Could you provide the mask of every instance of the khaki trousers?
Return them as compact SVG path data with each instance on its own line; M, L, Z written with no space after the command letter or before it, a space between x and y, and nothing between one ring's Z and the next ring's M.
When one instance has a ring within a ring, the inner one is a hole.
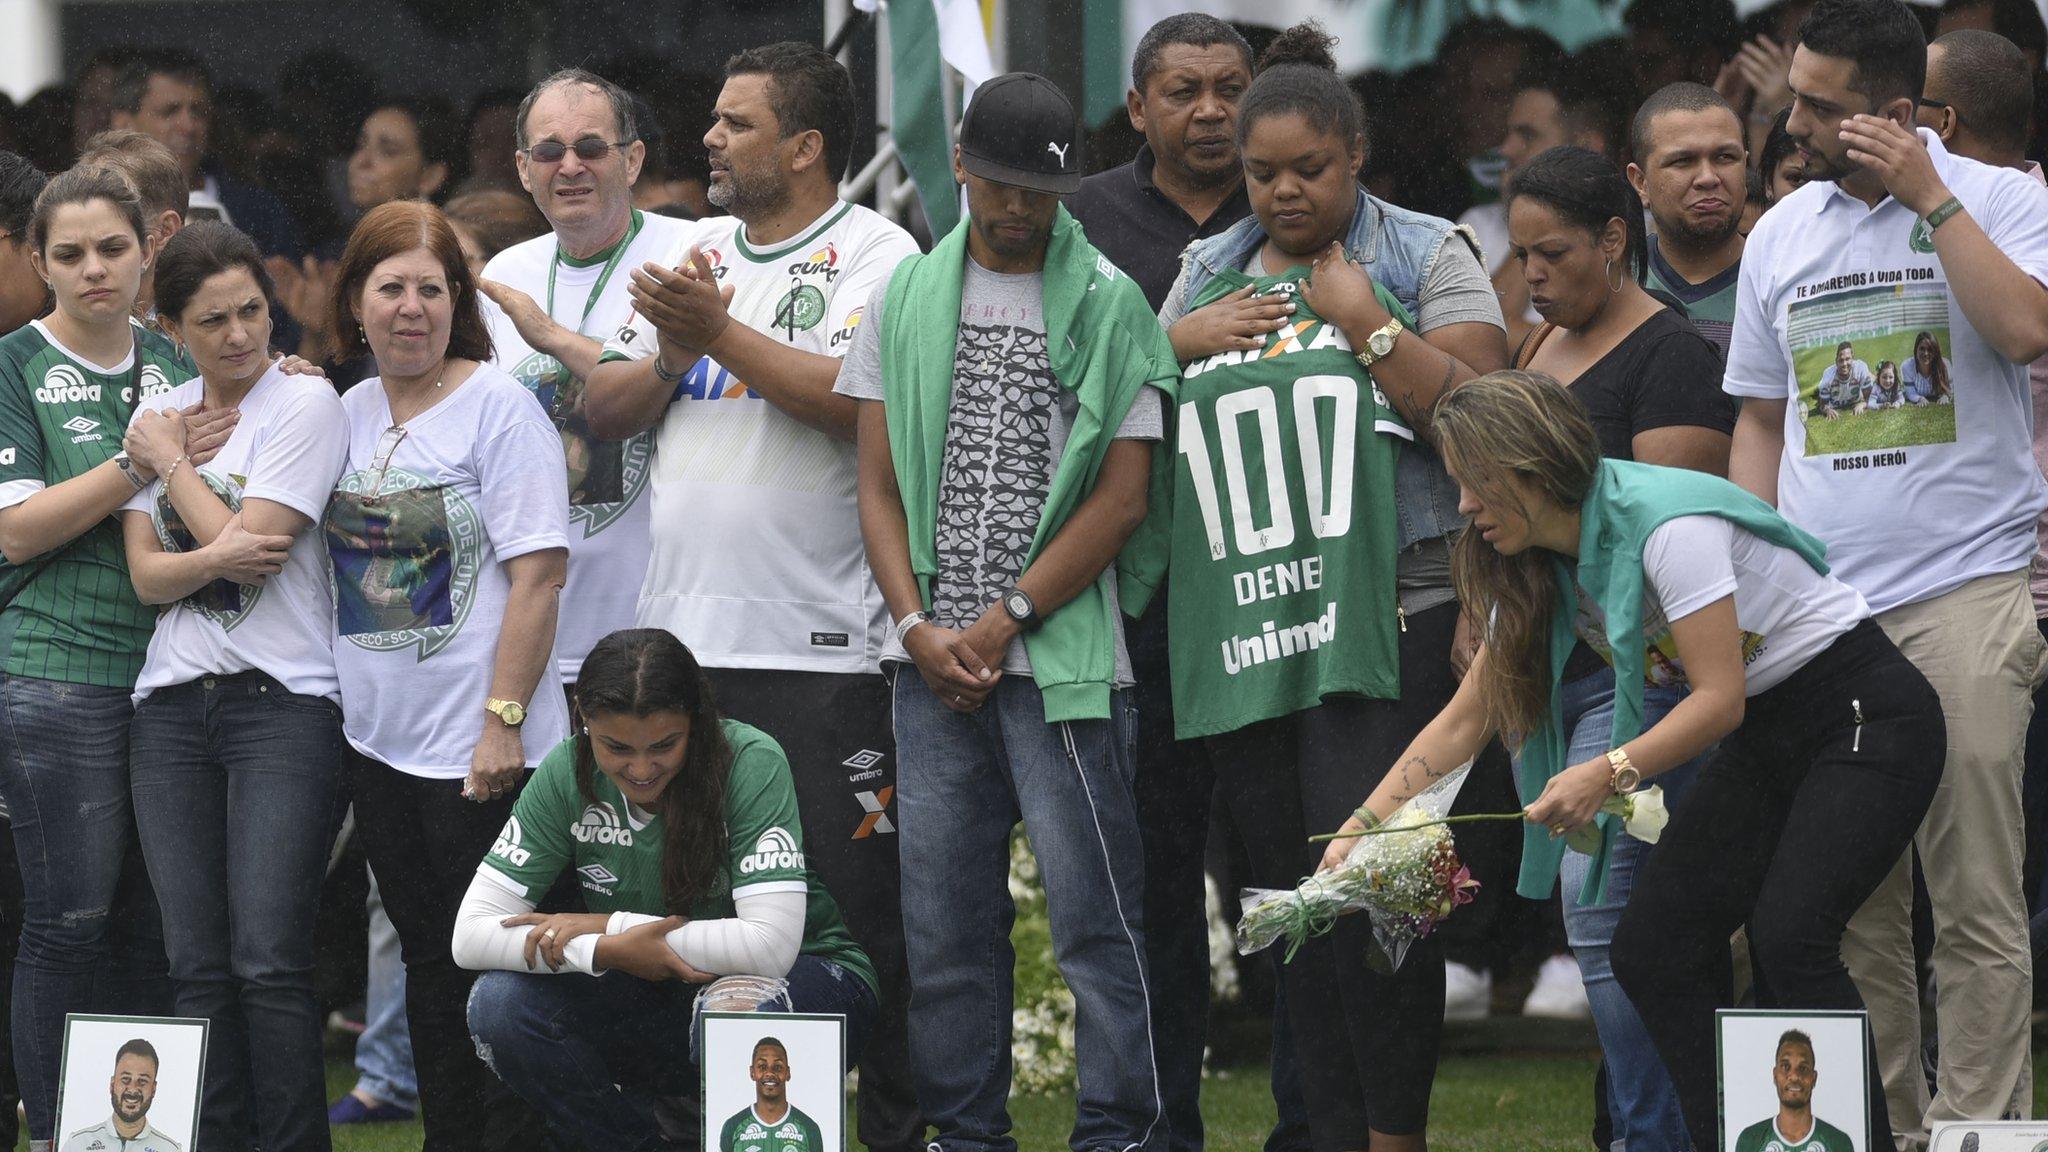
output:
M1895 608L1878 616L1879 625L1937 690L1948 726L1948 751L1943 781L1914 840L1932 903L1939 1059L1935 1092L1930 1099L1922 1066L1920 1001L1911 935L1911 852L1905 855L1849 924L1842 954L1869 1010L1896 1148L1903 1152L1926 1148L1931 1123L2025 1117L2031 1106L2030 1028L2032 971L2026 905L2019 887L2024 843L2021 791L2024 739L2032 713L2032 693L2048 670L2048 651L2036 624L2025 569L1977 579L1935 599Z

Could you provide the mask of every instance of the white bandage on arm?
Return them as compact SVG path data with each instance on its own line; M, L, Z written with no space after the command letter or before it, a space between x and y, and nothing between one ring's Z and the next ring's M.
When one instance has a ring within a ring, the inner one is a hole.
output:
M531 926L505 927L503 919L534 911L535 903L513 892L489 865L481 865L458 909L451 948L454 961L462 968L474 970L503 970L552 974L558 973L536 956L536 967L528 968L524 958L524 944L531 931ZM564 948L564 967L558 972L594 974L595 934L588 934L571 939Z
M693 921L665 935L671 950L694 969L712 975L755 975L779 978L786 976L800 951L808 894L794 885L789 889L750 892L734 898L735 915L731 918ZM616 933L659 919L654 916L620 913L613 915L610 931Z

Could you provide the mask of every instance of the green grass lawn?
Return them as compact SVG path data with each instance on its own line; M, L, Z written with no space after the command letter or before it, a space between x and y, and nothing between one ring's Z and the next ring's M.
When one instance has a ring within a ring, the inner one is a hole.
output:
M1432 1147L1450 1152L1580 1152L1588 1146L1591 1106L1588 1088L1596 1062L1592 1054L1446 1055L1437 1078L1433 1102ZM1203 1101L1207 1147L1224 1152L1258 1149L1273 1122L1275 1114L1263 1066L1222 1071L1205 1082ZM1073 1113L1071 1096L1041 1096L1013 1099L1011 1108L1021 1152L1063 1152ZM334 1131L335 1152L415 1152L419 1147L419 1126L415 1123L339 1128ZM354 1082L353 1067L339 1062L329 1064L330 1095L338 1095Z
M1955 409L1951 404L1890 409L1843 415L1834 419L1809 415L1805 423L1807 456L1840 454L1849 452L1899 448L1938 443L1953 443L1956 438Z

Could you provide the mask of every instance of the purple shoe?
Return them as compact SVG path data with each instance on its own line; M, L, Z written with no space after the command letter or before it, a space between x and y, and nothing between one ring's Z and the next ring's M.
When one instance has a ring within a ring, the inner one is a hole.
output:
M398 1122L408 1121L414 1118L415 1110L384 1101L373 1105L365 1103L362 1098L352 1092L346 1094L330 1106L327 1114L329 1125Z

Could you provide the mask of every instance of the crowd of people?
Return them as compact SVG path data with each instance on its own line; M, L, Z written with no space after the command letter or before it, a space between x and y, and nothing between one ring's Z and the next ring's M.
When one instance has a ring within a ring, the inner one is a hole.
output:
M662 113L613 77L576 67L477 101L465 128L437 101L357 95L320 106L322 133L356 146L287 180L289 146L255 146L256 108L176 53L102 53L62 98L17 108L0 184L0 738L12 1060L32 1150L58 1147L59 1060L67 1013L207 1018L200 1150L329 1148L331 1125L419 1115L428 1150L694 1146L700 1002L844 1017L865 1147L1000 1152L1011 1139L1011 836L1020 823L1038 858L1059 970L1075 997L1075 1149L1199 1150L1209 968L1203 873L1212 827L1241 845L1246 886L1287 889L1469 762L1465 811L1505 794L1527 814L1519 841L1466 843L1481 882L1555 910L1520 925L1597 1028L1596 1147L1719 1149L1715 1010L1735 1004L1869 1012L1871 1142L1915 1152L1940 1121L2025 1116L2048 733L2029 722L2048 671L2048 437L2048 192L2036 163L2044 33L2030 3L1795 0L1744 29L1716 5L1636 0L1625 54L1480 22L1453 33L1425 81L1345 80L1313 21L1254 46L1213 16L1170 16L1136 45L1122 154L1045 77L1013 72L981 84L958 129L962 224L925 242L839 191L858 146L853 77L818 46L777 42L733 55L703 117L700 176L660 148ZM1344 917L1275 966L1272 1150L1422 1150L1442 1028L1486 968L1440 932L1386 968L1364 917ZM346 826L374 873L369 1023L354 1092L326 1101L314 939L332 847ZM1841 1133L1810 1113L1815 1041L1781 1038L1780 1147L1833 1149ZM1654 849L1600 809L1654 780L1673 815ZM1448 133L1401 127L1425 98L1460 112ZM788 1078L789 1049L764 1040L757 1085ZM150 1131L116 1096L112 1139ZM1940 1043L1922 1044L1923 983ZM1916 887L1933 926L1915 948Z

